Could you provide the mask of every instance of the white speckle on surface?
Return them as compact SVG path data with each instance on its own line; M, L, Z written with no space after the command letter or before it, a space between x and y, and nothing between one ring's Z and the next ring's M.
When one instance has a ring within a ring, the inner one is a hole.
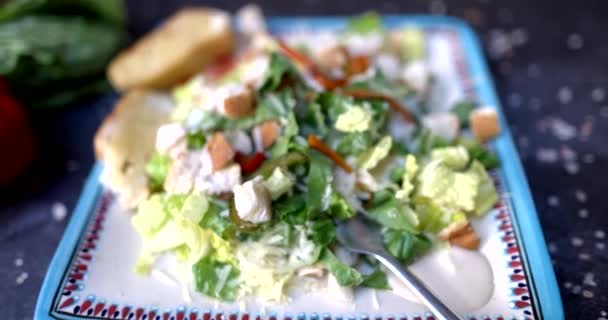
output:
M525 44L528 40L528 35L526 30L522 28L517 28L513 30L512 30L510 35L511 39L511 43L516 46L521 46Z
M572 246L577 247L581 247L583 245L584 241L582 238L576 237L572 237L570 240Z
M521 106L522 100L521 96L517 93L514 93L510 94L508 99L510 107L516 108L520 106Z
M605 237L605 232L602 230L597 230L594 232L594 236L599 239L604 239Z
M527 69L527 73L530 78L535 78L539 76L540 74L540 67L536 64L530 64Z
M561 157L566 161L573 161L577 160L578 157L577 153L573 149L566 145L562 145L564 146L561 146L560 151Z
M537 112L538 111L541 109L542 103L540 99L536 97L533 97L529 99L528 105L531 111Z
M551 241L548 245L549 252L552 253L556 253L558 250L558 248L556 244L552 242Z
M571 292L575 294L579 294L580 293L582 289L580 285L574 285L571 290Z
M512 55L512 46L510 36L504 31L500 29L495 29L489 31L489 37L487 45L488 53L491 59L495 60L499 60L508 57Z
M16 258L14 261L14 265L17 267L19 267L23 266L24 262L22 258Z
M568 36L567 41L567 45L569 49L574 50L578 50L582 48L584 44L584 40L582 36L581 35L577 33L573 33Z
M578 259L582 261L590 261L591 259L591 255L587 253L579 253L578 255Z
M545 148L539 148L536 152L536 158L538 162L545 163L554 163L558 161L559 157L558 153L555 149Z
M80 167L80 163L74 160L68 160L66 166L68 172L73 172L77 171Z
M27 272L21 272L16 278L15 280L17 285L20 285L24 283L27 279L29 276Z
M554 207L559 205L560 201L558 197L554 195L548 197L547 201L549 205Z
M600 250L604 250L605 248L605 244L602 242L597 242L595 245L596 249Z
M569 87L565 86L559 89L557 95L558 101L563 104L567 104L570 103L573 97L573 95L572 91Z
M594 296L593 292L592 292L589 290L584 290L583 289L582 294L585 298L593 298Z
M585 154L582 158L584 163L589 164L593 163L595 160L595 155L593 154L587 153L589 154Z
M554 135L560 140L564 141L569 140L576 137L577 132L577 128L573 125L570 124L564 120L559 118L555 118L550 120L550 127Z
M54 202L51 208L51 212L54 220L57 221L63 221L67 215L67 209L65 205L63 203L59 202Z
M604 310L603 309L600 313L601 316L607 316L608 314L608 312L607 312Z
M583 284L588 286L595 287L597 286L597 283L595 281L595 276L593 273L589 272L585 273L583 283Z
M578 212L578 214L579 218L583 218L584 219L589 217L589 211L586 209L580 209Z
M578 163L576 162L566 162L564 166L565 170L571 175L574 175L578 173L580 168Z
M605 90L602 88L594 88L591 92L591 99L595 102L600 102L604 101L605 97Z
M563 286L565 287L563 288L570 289L572 287L572 283L570 282L564 282Z
M575 191L575 196L578 201L582 203L585 203L587 200L587 194L582 190L579 189Z
M440 0L435 0L431 1L429 6L429 10L432 14L443 15L447 13L447 7L444 1Z

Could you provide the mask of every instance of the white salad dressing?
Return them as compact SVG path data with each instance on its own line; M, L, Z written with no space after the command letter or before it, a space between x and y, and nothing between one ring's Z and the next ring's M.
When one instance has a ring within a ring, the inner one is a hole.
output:
M485 305L492 296L494 289L492 269L486 257L480 252L463 249L455 246L448 249L435 250L425 255L413 264L409 268L448 305L461 312L469 312ZM388 272L389 282L394 294L414 302L423 303L395 276Z

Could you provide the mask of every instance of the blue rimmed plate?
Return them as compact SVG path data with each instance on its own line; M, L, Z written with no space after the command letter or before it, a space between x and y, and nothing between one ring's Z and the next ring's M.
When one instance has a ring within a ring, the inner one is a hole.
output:
M102 168L98 163L92 171L73 215L51 263L40 293L35 313L35 319L112 319L205 320L304 319L412 319L429 320L433 318L421 304L406 294L364 291L356 295L354 304L340 304L323 291L294 296L290 303L282 305L265 305L252 301L230 304L215 302L195 293L189 303L184 300L182 290L171 273L157 273L149 277L139 277L131 272L139 251L139 240L129 223L129 215L119 208L112 193L104 189L98 181ZM423 28L428 37L431 65L441 70L438 80L444 94L441 100L446 103L464 98L475 99L485 106L494 106L500 115L503 132L491 145L501 160L501 167L492 173L502 198L492 211L474 223L482 238L480 253L490 272L481 285L456 274L452 283L464 288L475 302L461 310L471 319L563 319L562 305L552 268L529 190L479 46L472 30L465 24L452 18L420 16L384 16L385 23L389 28L406 24ZM340 17L270 18L269 24L272 31L279 34L287 34L305 29L336 29L344 24L345 18ZM469 269L469 274L482 274L477 267L466 263L458 268ZM426 276L431 285L442 282Z

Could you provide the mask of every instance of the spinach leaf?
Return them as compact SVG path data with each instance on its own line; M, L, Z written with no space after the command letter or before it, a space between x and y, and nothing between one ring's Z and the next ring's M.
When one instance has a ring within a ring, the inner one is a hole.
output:
M431 248L432 244L428 238L422 234L415 234L405 230L386 229L383 233L383 238L385 246L391 254L401 261L407 264L413 262L416 258L421 256Z
M155 153L147 163L145 167L146 174L149 178L150 189L154 191L162 191L164 182L170 166L171 164L171 160L169 157L156 153Z
M367 211L368 216L375 221L383 226L390 228L401 230L407 230L413 232L417 231L418 219L414 211L406 204L395 198L394 193L388 190L383 190L375 193L373 198Z
M379 268L377 266L372 273L363 276L363 280L360 286L383 290L387 290L391 288L388 283L388 279L386 273Z
M322 252L320 258L320 262L329 272L333 274L337 281L341 286L352 287L361 284L363 280L363 276L355 269L345 264L336 257L330 250L326 248Z
M233 301L236 299L239 287L238 279L240 274L238 268L230 264L220 262L211 254L203 258L193 265L193 272L195 289L199 292L211 297L226 301Z
M313 219L319 216L329 208L333 189L332 185L333 179L332 168L332 164L330 160L320 153L314 150L309 150L309 156L310 162L308 175L306 181L308 189L306 202L307 204L308 218Z
M332 220L327 218L322 218L322 219L311 221L310 228L311 238L318 246L325 247L333 242L335 238L336 232L336 227Z

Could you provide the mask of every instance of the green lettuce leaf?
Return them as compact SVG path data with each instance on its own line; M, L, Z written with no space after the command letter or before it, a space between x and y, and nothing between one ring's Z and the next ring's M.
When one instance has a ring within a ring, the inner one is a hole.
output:
M337 281L341 286L350 287L356 286L362 283L364 277L357 270L347 265L341 261L328 249L324 249L321 254L319 262L335 277Z
M270 151L271 155L271 158L276 158L287 153L289 150L290 143L293 137L298 135L299 128L295 116L293 112L289 112L286 117L287 122L284 126L282 133L273 145Z
M458 141L458 144L464 146L467 150L472 160L476 160L480 162L487 170L492 169L498 167L499 163L498 157L493 153L489 151L482 145L473 140L460 138Z
M297 72L295 68L289 59L282 55L276 52L273 52L270 57L269 67L266 73L265 78L259 92L264 93L272 91L278 88L281 83L282 79L287 75L298 77Z
M363 276L363 281L361 282L361 286L371 288L382 290L389 290L390 287L388 283L388 279L386 273L379 268L377 266L372 273Z
M167 156L155 153L148 162L145 167L145 171L149 179L150 189L154 191L162 191L164 182L169 169L171 164L171 159Z
M212 253L199 260L192 268L195 288L199 292L211 297L226 301L234 301L237 297L239 286L238 280L240 272L238 268L228 263L220 262Z
M332 182L333 184L332 164L330 160L320 153L314 150L309 150L309 157L310 161L309 170L306 180L307 188L308 188L306 201L308 214L309 219L313 219L319 216L329 208L333 191Z
M373 169L379 162L388 156L392 146L392 138L389 136L384 136L378 143L369 150L361 155L358 160L359 166L361 168L367 170Z
M368 150L372 147L373 141L371 134L368 132L353 132L345 135L340 139L336 149L338 153L344 156L353 155L358 155Z
M498 194L495 188L493 180L489 176L483 166L479 161L473 161L469 170L469 172L476 175L480 181L478 190L477 194L475 198L475 207L474 212L478 217L484 214L493 207L495 203L499 200Z
M457 103L449 110L458 117L461 129L462 128L467 128L469 125L469 116L475 107L475 106L472 102L468 101L464 101Z
M391 254L404 263L408 264L424 254L432 247L431 241L422 234L417 234L403 230L385 229L383 233L384 243L387 249Z
M214 199L210 199L208 209L199 223L201 227L209 229L216 233L219 237L226 238L230 237L235 231L235 227L231 220L227 216L222 216L222 212L228 210L227 205L219 200Z
M273 214L279 218L279 220L287 223L293 225L301 225L306 223L307 216L306 203L306 196L302 193L298 193L290 197L284 197L273 203Z
M406 204L398 200L395 196L393 192L387 189L375 193L367 211L369 217L381 225L390 228L401 230L407 230L412 232L416 231L419 223L418 219L414 211Z
M325 247L333 242L335 238L336 232L336 227L334 223L331 219L323 218L318 220L314 220L310 222L309 231L311 235L311 239L313 242L321 247Z
M431 152L431 160L441 161L445 165L452 169L458 170L462 169L468 165L469 161L469 156L468 152L466 148L462 146L452 146L448 147L444 147L433 149Z

